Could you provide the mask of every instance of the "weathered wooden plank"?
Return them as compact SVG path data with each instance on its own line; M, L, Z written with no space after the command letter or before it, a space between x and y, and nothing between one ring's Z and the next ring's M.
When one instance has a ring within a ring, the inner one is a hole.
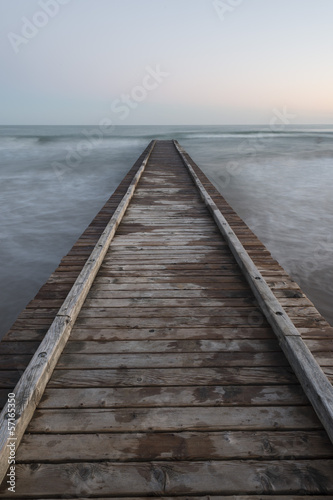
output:
M183 307L191 306L200 307L205 305L214 307L224 305L229 307L234 305L235 307L252 305L256 304L250 292L239 290L216 290L202 289L202 291L191 290L187 291L176 289L173 290L167 289L165 291L133 290L124 291L110 290L91 291L84 305L101 307L109 303L109 307L127 307L131 305L139 305L153 307L162 305L164 306L173 307L178 304ZM63 298L51 298L49 299L31 301L31 308L47 308L54 309L61 306ZM10 341L7 338L5 342Z
M53 388L94 387L105 387L172 386L183 386L186 379L186 386L201 385L205 386L220 385L252 385L254 384L267 385L294 384L298 382L292 370L288 367L258 367L254 368L242 367L223 367L219 368L183 368L161 369L116 369L112 370L108 369L102 370L97 369L91 370L55 370L49 382L49 387Z
M253 324L253 327L262 326L267 326L266 320L260 315L240 315L227 317L221 316L197 316L189 317L185 316L173 317L169 316L161 317L149 317L149 316L137 318L115 317L110 322L110 317L79 317L76 322L76 326L88 328L147 328L151 329L156 328L162 328L166 326L170 328L185 327L249 327L249 322ZM44 319L37 319L31 324L40 325L46 324ZM301 325L305 326L310 322L306 321L304 325L300 322Z
M292 308L295 307L299 308L300 311L302 307L304 307L312 306L312 304L306 297L302 298L293 298L289 297L287 298L282 296L278 297L279 302L284 308L286 311L289 307L289 309L292 314ZM309 312L306 310L303 311L305 315Z
M69 340L63 352L66 353L96 353L153 352L240 352L267 352L280 351L279 345L276 339L272 336L267 336L261 340L254 338L240 339L234 340L235 331L230 333L230 339L221 340L223 330L218 330L216 335L218 339L199 339L191 335L192 329L183 334L186 340L173 339L169 340L165 340L165 332L160 333L163 340L157 338L150 340L144 339L145 333L140 331L139 340L112 340L117 336L111 337L112 342L88 341L81 341ZM313 353L322 355L326 352L333 350L332 339L328 340L324 339L314 340L312 339L304 341ZM26 351L27 342L6 342L7 346L15 345L15 353ZM206 330L202 330L202 336L206 338ZM208 337L213 334L208 332ZM27 347L32 351L33 347ZM32 346L37 343L31 342Z
M151 293L145 296L141 293L134 293L134 297L130 291L126 293L126 297L118 297L118 292L103 292L89 294L89 298L85 302L85 307L93 308L114 307L120 308L127 307L148 307L152 308L157 307L191 307L195 308L202 307L236 307L247 307L256 303L255 299L249 294L245 297L218 297L219 293L215 297L208 293L203 292L199 293L190 293L189 297L184 297L184 292L173 293L174 298L160 296L156 297L157 293ZM304 305L299 307L299 302L303 299L284 299L291 302L296 314L301 316L307 312L303 310ZM51 307L62 302L60 298L59 300L45 302ZM291 306L290 309L290 316L293 316ZM309 314L312 315L312 310L310 309ZM282 299L279 301L282 303Z
M92 462L53 464L39 464L33 467L27 464L21 464L17 466L18 481L15 493L11 494L11 498L23 498L27 495L36 498L47 495L51 490L53 495L62 495L65 490L67 495L88 497L92 492L105 496L110 495L114 496L171 495L187 495L191 492L197 495L218 494L238 495L259 494L298 494L305 491L309 494L333 494L332 460L318 460L236 461L180 462L163 462L114 464L109 462L96 463Z
M95 354L120 353L211 353L222 352L235 353L239 352L246 353L255 353L276 352L281 353L281 350L276 339L264 340L241 340L237 339L225 340L193 340L191 339L166 341L168 340L142 340L139 335L139 339L134 341L117 341L105 342L87 341L81 342L69 340L62 354L76 353ZM17 352L19 352L19 347L25 348L26 342L16 343Z
M166 217L148 217L141 221L141 223L144 222L144 227L148 228L151 226L158 226L177 227L182 228L182 227L190 229L188 225L194 223L199 226L201 225L206 228L210 227L215 231L216 227L211 219L207 219L207 216L179 217L170 217L169 215ZM134 227L137 225L141 225L139 219L135 217L128 216L122 225L122 229Z
M57 365L57 369L70 369L74 370L99 368L100 369L108 369L120 368L125 369L155 367L156 368L172 368L181 367L186 368L199 367L224 367L239 366L246 367L289 366L285 356L280 352L266 352L262 353L242 352L186 353L188 352L162 353L144 353L132 352L133 353L97 354L62 354ZM15 367L16 358L11 364L9 359L7 363L9 369Z
M171 317L175 318L181 316L212 317L221 316L230 317L234 316L243 317L248 317L252 314L262 314L260 309L254 305L247 305L236 307L217 307L203 306L194 308L186 307L170 307L161 305L160 307L134 307L129 308L125 307L86 307L86 305L81 309L80 318L87 318L91 317L100 318L120 318L124 317L135 318L149 317L150 318ZM54 313L53 309L40 309L37 311L27 311L20 319L29 318L33 318L38 319L51 317ZM304 318L301 314L300 319Z
M124 353L137 352L217 352L215 351L256 352L280 351L279 345L275 339L263 341L257 340L207 340L203 339L197 340L193 340L189 338L185 340L156 340L155 341L140 339L133 341L116 341L108 342L86 341L82 342L69 339L64 349L63 353L115 353L120 352ZM30 353L34 353L40 343L27 340L23 341L8 341L0 343L1 351L1 355L13 355ZM313 351L321 351L326 346L326 340L322 341L309 341L313 347ZM327 341L329 342L326 347L331 346L331 341Z
M217 242L221 241L221 235L216 231L212 231L210 228L197 230L198 231L190 230L183 230L179 228L168 228L169 231L156 228L153 228L142 231L138 229L135 231L130 229L126 230L119 229L117 237L118 239L117 243L122 243L123 245L125 241L129 244L140 244L141 240L145 241L148 246L157 242L160 246L164 243L182 241L183 244L198 244L198 235L200 235L200 241L205 240L210 243L213 242Z
M245 298L228 298L220 299L208 298L201 294L201 299L193 298L182 298L180 294L178 294L178 298L173 299L167 298L151 298L147 297L143 298L141 294L139 297L129 297L125 299L115 298L111 293L110 296L106 298L88 298L85 302L85 308L120 308L129 307L142 308L146 307L153 308L173 308L177 307L184 308L188 308L192 306L192 308L220 308L225 307L228 309L233 307L238 308L242 307L247 308L251 305L255 304L253 297Z
M138 257L148 264L154 261L154 257L159 261L175 261L176 263L189 261L190 262L196 262L213 261L214 258L217 263L230 260L230 262L235 260L228 249L222 247L218 250L210 247L206 254L203 249L195 252L189 248L185 251L182 251L181 256L172 246L172 251L169 253L160 249L155 252L154 247L148 252L145 250L137 250L130 252L127 248L126 253L119 251L109 252L105 262L113 262L118 263L119 261L131 264L135 263ZM66 256L62 259L62 263L71 264L84 261L86 256L81 254L74 254ZM265 262L264 257L261 262Z
M315 337L311 339L305 339L304 341L308 348L314 353L323 351L328 352L332 352L333 348L333 339L331 338L322 338L318 339Z
M196 277L165 277L161 276L149 277L137 277L133 278L120 277L116 278L99 276L98 282L94 282L93 290L142 290L173 289L216 289L221 290L228 289L232 290L234 289L249 290L244 278L240 277L234 277L230 276L218 277L210 276L206 278L204 275Z
M220 264L233 262L233 257L231 257L227 251L221 251L219 252L207 252L207 254L198 252L194 254L192 251L184 252L182 256L177 256L176 252L170 253L155 252L151 251L148 253L138 252L128 253L125 255L121 255L121 253L110 253L108 257L104 259L104 264L120 265L124 264L126 265L137 264L138 258L143 265L148 265L151 263L173 264L188 263L211 263ZM72 257L67 257L62 260L62 264L71 265L74 263L82 262L85 260L85 256L80 257L76 256L70 256Z
M163 255L176 255L197 254L205 254L221 252L230 252L229 248L225 242L222 239L220 242L202 245L191 245L191 246L180 244L169 245L167 251L163 245L153 245L151 249L149 246L140 246L123 244L123 246L113 244L109 249L109 256L124 256L124 257L136 255L145 255L149 256L153 252L154 255L162 254Z
M234 262L234 258L227 246L217 245L207 245L207 252L201 247L192 246L184 247L169 246L170 251L165 250L162 246L155 246L138 249L134 246L131 252L129 247L125 248L120 246L114 247L110 247L114 249L108 253L108 260L113 259L115 262L119 260L133 262L134 259L139 257L144 261L151 262L156 256L156 259L168 261L170 259L176 259L180 262L187 259L196 259L201 258L209 261L215 258L217 262L229 259L229 260ZM259 261L265 264L269 262L271 258L268 253L263 255L261 251L260 253L255 249L249 249L249 253L256 256ZM84 259L85 255L78 254L74 254L64 257L69 262ZM197 251L193 250L197 247Z
M228 277L232 281L235 276L235 278L244 279L241 273L235 269L206 269L203 267L198 269L182 270L170 270L166 269L165 271L141 269L143 271L133 271L109 270L106 268L100 269L100 277L109 277L118 278L125 277L125 279L134 278L138 277L139 279L148 278L164 280L168 279L183 280L187 279L189 282L192 279L200 278L204 276L206 281L212 279L216 279ZM62 271L69 274L72 271Z
M276 278L267 276L266 275L265 280L269 285L272 291L281 290L286 289L291 291L295 290L299 291L299 286L295 283L289 280L284 279L282 280L277 280Z
M156 408L80 409L37 409L33 418L27 428L27 433L77 433L112 432L146 432L192 430L214 431L227 430L253 430L304 429L322 429L320 422L311 406L297 407L284 406L270 407L210 407Z
M2 355L1 358L1 369L0 374L1 374L3 370L17 370L24 371L26 367L31 359L33 355L33 354L28 355L24 354L10 354L8 355Z
M272 459L277 458L287 460L332 458L332 446L325 431L294 431L290 432L276 431L258 431L254 432L238 431L221 432L138 433L124 434L115 433L58 435L38 434L25 435L17 455L17 462L62 462L79 460L88 461L136 461L181 460L185 461L200 460L209 460Z
M108 289L107 288L100 290L98 285L94 285L89 294L89 298L86 303L91 299L112 299L110 300L123 299L127 300L138 299L140 300L149 299L155 300L162 299L182 300L187 299L196 300L200 299L225 300L241 299L254 300L253 295L247 290L229 290L206 287L204 286L198 289L186 287L186 284L184 288L170 287L160 287L160 289L150 289L149 284L145 289L137 290L133 287L126 286L126 285L119 290L115 287Z
M217 307L204 306L195 308L177 307L168 308L170 307L133 307L129 308L115 307L94 307L92 308L83 306L79 315L81 319L90 317L99 318L121 318L125 317L130 318L139 318L146 317L153 318L170 317L174 318L191 316L200 317L218 317L222 316L230 318L234 316L243 318L244 317L248 318L252 314L262 314L260 309L254 306L250 307ZM39 310L39 317L43 317L43 310ZM45 314L47 314L49 310L45 310Z
M314 355L315 358L322 368L325 367L329 367L333 366L333 354L332 350L328 352L315 352Z
M185 261L175 259L168 261L169 259L149 261L142 261L142 266L139 265L137 261L128 261L122 260L121 262L112 260L103 262L102 270L115 271L128 271L130 274L138 271L175 271L181 272L186 271L205 270L209 271L214 270L222 270L227 271L234 270L235 274L239 274L235 264L232 259L228 257L224 259L222 257L219 259L198 259L196 262L194 258L191 263L189 260ZM70 272L79 266L77 264L73 265L71 262L66 264L63 263L61 268L63 272Z
M148 227L139 224L132 227L128 226L127 228L122 226L119 230L117 236L118 241L128 241L126 237L128 236L132 239L147 237L154 239L155 238L161 238L163 241L165 237L170 239L171 235L182 238L183 234L186 238L197 237L198 229L190 228L183 229L183 227L175 225L173 226L169 225L164 227L162 226ZM205 224L199 227L200 236L209 239L213 237L220 240L221 236L215 227L210 227Z
M30 355L34 354L39 345L39 342L12 342L7 340L0 342L0 352L1 356L7 355L20 354L30 354ZM1 357L1 361L3 358Z
M175 274L170 276L157 273L153 274L150 276L127 276L129 275L117 276L109 272L109 276L99 276L98 285L119 283L120 284L128 284L147 283L182 283L187 284L191 287L192 284L197 285L195 284L213 283L211 284L218 283L218 288L223 287L224 284L232 289L240 284L246 285L245 279L241 274L237 275L226 275L218 276L214 273L207 274L202 272L197 271L196 274L187 273L189 274L179 275ZM63 282L67 279L71 284L75 278L75 273L63 272L61 277L55 277L53 281L55 282L59 281Z
M221 270L226 273L228 271L238 275L239 273L235 267L234 263L229 261L224 263L209 263L203 262L195 263L191 263L177 262L179 263L148 264L142 263L128 264L124 263L122 264L110 262L104 262L101 267L101 271L106 270L112 272L125 271L129 274L139 271L141 275L151 271L166 271L170 272L175 271L183 274L187 271L212 271L216 272ZM73 266L64 266L70 270Z
M213 244L218 244L222 241L221 236L216 233L210 237L206 236L201 236L197 234L192 237L188 235L167 236L162 237L161 235L154 235L150 233L150 235L145 235L145 237L118 237L116 241L112 243L114 247L118 246L122 247L125 245L133 245L150 247L155 246L172 246L172 247L181 245L190 247L195 246L200 246L205 245L210 246Z
M304 307L304 306L299 307L298 305L292 305L294 306L284 308L290 318L293 318L298 316L301 317L306 317L317 318L322 321L323 317L319 314L318 310L310 305Z
M175 214L180 216L187 215L191 215L197 213L202 213L207 214L207 209L201 205L195 202L191 203L190 202L181 204L179 201L179 203L175 202L171 207L167 206L164 204L150 206L146 204L141 206L138 202L137 204L131 206L128 212L128 216L134 215L136 216L142 214L145 219L146 214L158 214L162 213L167 215L171 215ZM135 197L135 201L138 201L137 197ZM156 171L154 175L158 175Z
M131 340L135 340L140 337L143 340L171 340L194 339L234 339L235 335L240 339L271 339L276 338L270 327L222 327L206 327L202 328L192 327L189 328L185 327L171 328L167 327L155 328L139 328L133 329L111 327L101 328L96 327L88 328L73 326L70 339L80 341L90 341L94 340L98 341ZM18 329L13 330L10 337L11 342L22 341L37 340L42 339L45 334L44 330L35 329L27 330L23 328L22 330Z
M194 406L251 406L307 405L308 401L304 393L299 385L278 385L274 386L264 385L235 385L233 386L205 386L151 387L93 388L57 389L47 388L39 404L39 409L60 408L116 408L125 407L129 404L133 407L158 407L171 406L175 407Z

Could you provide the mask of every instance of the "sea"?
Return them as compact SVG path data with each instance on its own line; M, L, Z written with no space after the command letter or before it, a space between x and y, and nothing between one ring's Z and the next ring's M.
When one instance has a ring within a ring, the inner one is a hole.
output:
M103 130L95 126L0 126L0 285L0 337L7 331L19 313L35 295L112 193L151 139L177 139L236 211L301 287L327 320L333 324L333 126L321 125L283 125L278 129L268 126L120 126Z

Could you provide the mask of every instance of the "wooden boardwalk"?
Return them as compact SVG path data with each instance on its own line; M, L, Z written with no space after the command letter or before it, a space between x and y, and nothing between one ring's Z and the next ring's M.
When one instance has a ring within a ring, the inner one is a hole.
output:
M29 395L30 387L18 388L25 395L18 403L18 429L22 418L22 441L16 452L16 493L9 492L5 476L0 491L0 497L25 499L182 497L205 498L301 500L307 496L333 498L333 446L330 439L330 388L333 377L332 347L333 331L312 304L186 154L182 157L173 141L157 141L152 151L126 211L75 319L68 331L69 338L59 350L54 371L44 368L41 376L31 359L35 351L41 360L48 351L40 350L48 336L47 331L56 317L71 318L71 313L58 313L78 276L150 149L144 152L117 190L35 298L21 314L0 345L1 373L0 397L3 406L17 382L42 377L47 387ZM285 312L298 332L281 337L254 292L202 198L183 160L188 162L236 234L281 306L277 321ZM306 347L323 377L314 398L326 430L304 392L295 371L306 391L313 392L305 375L307 363L287 352L300 343ZM31 405L33 416L24 418L26 405ZM34 412L34 400L39 404Z

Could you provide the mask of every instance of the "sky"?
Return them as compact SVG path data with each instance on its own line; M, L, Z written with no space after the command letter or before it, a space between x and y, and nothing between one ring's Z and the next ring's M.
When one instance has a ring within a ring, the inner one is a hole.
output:
M277 108L288 110L295 123L331 124L333 120L333 28L333 0L0 0L0 59L1 63L0 86L0 125L82 125L109 122L125 125L171 125L262 124L267 122Z

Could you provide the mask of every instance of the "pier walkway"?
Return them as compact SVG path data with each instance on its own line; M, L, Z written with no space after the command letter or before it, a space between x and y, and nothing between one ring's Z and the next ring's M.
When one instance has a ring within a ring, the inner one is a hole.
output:
M333 361L332 352L333 330L299 288L175 141L151 142L113 195L32 302L23 311L0 345L0 398L2 403L0 464L3 478L0 498L40 499L77 498L181 498L301 500L309 495L333 499L333 401L332 397ZM15 492L8 491L7 393L16 393L16 435L17 439Z

